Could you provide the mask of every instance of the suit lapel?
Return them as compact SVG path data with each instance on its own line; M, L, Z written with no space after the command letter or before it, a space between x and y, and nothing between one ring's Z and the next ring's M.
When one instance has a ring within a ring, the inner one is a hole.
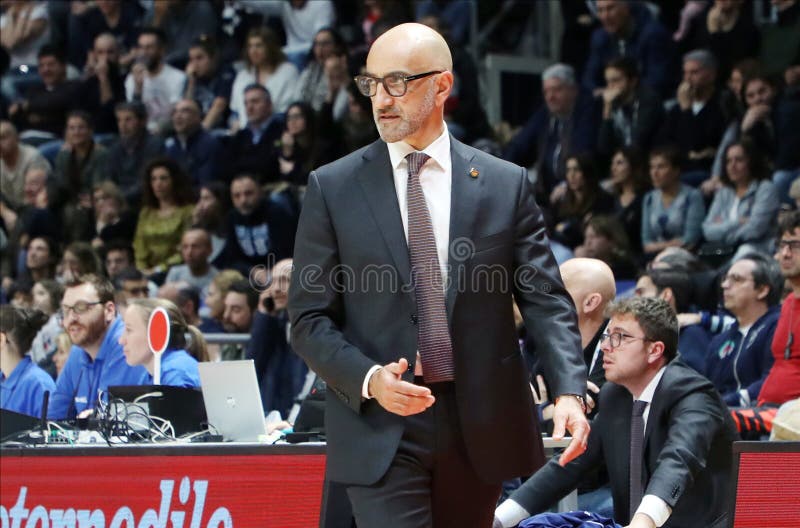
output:
M464 249L473 247L472 243L476 213L479 205L482 186L485 179L479 175L484 172L484 167L473 164L474 153L470 152L462 143L450 136L451 148L452 177L448 258L448 282L445 301L448 317L448 322L452 322L453 309L459 286L464 280L465 268L464 264L472 255L472 250L465 254ZM471 172L478 177L471 176Z
M358 172L358 179L366 196L367 202L384 240L391 254L400 278L400 284L410 284L410 263L407 245L393 177L393 173L387 148L383 140L377 140L363 153L364 165Z

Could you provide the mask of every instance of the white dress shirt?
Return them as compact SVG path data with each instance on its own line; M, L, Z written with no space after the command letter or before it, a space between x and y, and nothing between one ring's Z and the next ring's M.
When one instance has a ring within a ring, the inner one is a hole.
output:
M447 126L443 125L443 133L422 151L431 158L421 168L419 174L420 183L430 215L441 270L445 287L447 282L451 195L452 183L452 164L450 152L450 139ZM408 206L407 202L408 164L405 157L417 149L403 141L387 143L393 174L394 184L406 239L408 243ZM376 364L367 372L362 387L362 396L367 399L371 397L368 392L369 377L382 366ZM422 365L418 352L415 364L415 375L422 375Z

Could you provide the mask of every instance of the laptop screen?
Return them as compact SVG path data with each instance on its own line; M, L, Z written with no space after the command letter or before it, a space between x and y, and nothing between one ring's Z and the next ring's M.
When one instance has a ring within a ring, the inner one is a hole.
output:
M203 396L209 423L226 441L259 442L267 436L264 413L253 360L215 362L198 364Z
M197 389L172 386L156 385L134 385L130 386L109 386L109 401L117 399L127 402L139 402L150 416L157 416L171 422L177 436L203 430L207 421L206 412L203 400L203 394Z

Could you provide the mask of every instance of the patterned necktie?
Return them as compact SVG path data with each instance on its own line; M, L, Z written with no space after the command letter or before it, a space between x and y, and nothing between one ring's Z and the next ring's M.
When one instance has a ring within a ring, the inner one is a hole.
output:
M422 152L414 152L406 156L408 168L407 204L408 208L408 240L413 282L415 291L418 315L418 347L423 366L423 375L426 382L430 383L453 380L454 372L451 342L447 322L442 275L440 267L431 218L419 180L419 170L430 157Z
M630 515L631 519L638 508L643 496L642 471L644 428L644 422L643 415L648 402L639 400L635 400L633 404L631 418L631 431L630 454L629 466L630 470L629 476L630 480L629 487Z

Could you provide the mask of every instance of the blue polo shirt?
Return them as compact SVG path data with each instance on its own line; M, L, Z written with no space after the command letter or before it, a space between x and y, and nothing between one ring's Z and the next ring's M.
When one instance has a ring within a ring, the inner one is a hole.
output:
M161 385L175 386L179 387L194 388L201 387L197 360L186 351L182 349L172 349L164 352L161 359ZM148 375L148 383L153 384L153 377Z
M49 391L51 395L55 392L56 386L50 375L33 363L30 356L25 355L7 379L0 371L0 408L36 417L41 415L44 391Z
M126 385L139 385L147 383L148 374L145 368L141 366L131 367L126 364L123 352L123 347L117 342L125 326L119 315L109 327L99 349L95 360L83 349L73 344L69 357L57 382L55 395L51 398L47 417L54 419L69 419L86 409L95 408L99 391L106 391L109 386Z

